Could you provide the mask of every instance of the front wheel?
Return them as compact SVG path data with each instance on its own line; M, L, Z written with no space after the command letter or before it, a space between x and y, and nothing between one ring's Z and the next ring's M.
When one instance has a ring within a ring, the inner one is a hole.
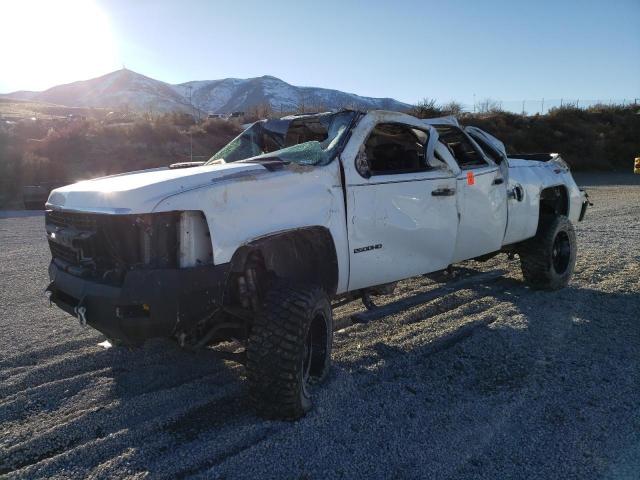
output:
M552 217L543 217L537 233L535 237L522 243L518 250L524 280L534 289L556 290L565 287L568 283L572 275L575 266L577 250L577 245L574 227L566 216L559 215Z
M246 366L251 400L259 413L268 418L293 420L302 417L312 407L309 386L326 379L330 366L333 335L333 323L331 306L327 294L319 287L298 287L282 282L277 282L266 295L261 310L256 315L249 339Z

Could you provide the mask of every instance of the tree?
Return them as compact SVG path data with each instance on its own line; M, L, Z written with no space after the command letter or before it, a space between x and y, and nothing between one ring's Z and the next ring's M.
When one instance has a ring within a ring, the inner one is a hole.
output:
M490 98L486 98L480 101L477 105L478 113L494 113L503 112L502 105L500 101L494 100Z
M441 106L442 113L446 115L451 115L458 116L463 113L463 105L455 101L451 101Z
M435 99L424 98L424 99L416 104L410 109L409 114L419 118L432 118L441 116L443 112L437 105Z
M309 111L310 103L311 99L309 95L305 90L301 90L299 94L297 113L305 113Z

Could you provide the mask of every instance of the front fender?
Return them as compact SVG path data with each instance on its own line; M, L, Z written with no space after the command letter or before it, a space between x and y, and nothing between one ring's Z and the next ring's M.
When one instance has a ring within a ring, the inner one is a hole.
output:
M267 270L275 273L278 277L292 280L303 283L321 285L330 296L336 293L339 280L339 267L336 246L330 230L323 226L311 226L307 227L289 229L256 238L245 244L236 250L231 261L231 271L238 273L244 272L247 260L252 253L257 252L261 255Z
M257 176L238 178L169 197L158 204L154 211L191 210L201 210L205 215L211 236L214 264L230 262L237 250L261 238L289 230L321 226L329 231L337 254L339 276L336 291L346 288L348 277L348 253L344 204L338 161L325 166L304 167L296 165Z

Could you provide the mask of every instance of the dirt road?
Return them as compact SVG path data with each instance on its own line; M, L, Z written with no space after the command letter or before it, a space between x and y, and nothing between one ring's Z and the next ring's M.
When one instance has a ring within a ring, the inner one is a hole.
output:
M469 262L466 267L481 270L507 268L508 277L487 287L470 288L370 324L353 326L336 333L333 371L328 383L315 391L315 411L296 423L265 421L255 417L245 402L246 386L243 367L216 359L210 352L187 354L168 341L154 341L137 350L100 347L103 337L55 309L47 308L42 292L46 285L49 255L43 233L43 217L12 214L0 218L0 472L9 478L64 477L241 478L640 478L640 177L606 178L578 177L588 188L595 205L578 229L579 250L576 274L568 289L551 293L531 291L522 284L518 261L500 256L484 264ZM421 278L403 282L393 298L435 288L434 282ZM339 320L361 307L355 303L335 311Z

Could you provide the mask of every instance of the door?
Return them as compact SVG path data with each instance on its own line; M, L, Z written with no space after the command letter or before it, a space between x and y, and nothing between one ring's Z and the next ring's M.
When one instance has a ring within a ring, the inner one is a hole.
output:
M458 206L460 216L458 232L453 258L454 262L469 259L500 250L502 246L507 224L506 179L499 165L474 142L466 133L456 126L437 126L441 142L445 144L452 154L461 170L457 178Z
M445 268L450 264L453 255L457 230L456 181L455 175L446 163L438 160L434 154L436 133L429 144L429 127L388 122L375 124L371 127L355 159L356 169L347 172L347 225L350 249L350 270L349 291L386 283Z
M491 135L476 127L466 127L465 131L478 143L482 150L499 164L502 172L506 179L508 221L503 244L509 244L517 242L535 235L535 227L531 228L531 212L537 210L534 200L522 185L528 183L523 180L530 172L526 169L518 169L510 170L506 150L503 143Z

